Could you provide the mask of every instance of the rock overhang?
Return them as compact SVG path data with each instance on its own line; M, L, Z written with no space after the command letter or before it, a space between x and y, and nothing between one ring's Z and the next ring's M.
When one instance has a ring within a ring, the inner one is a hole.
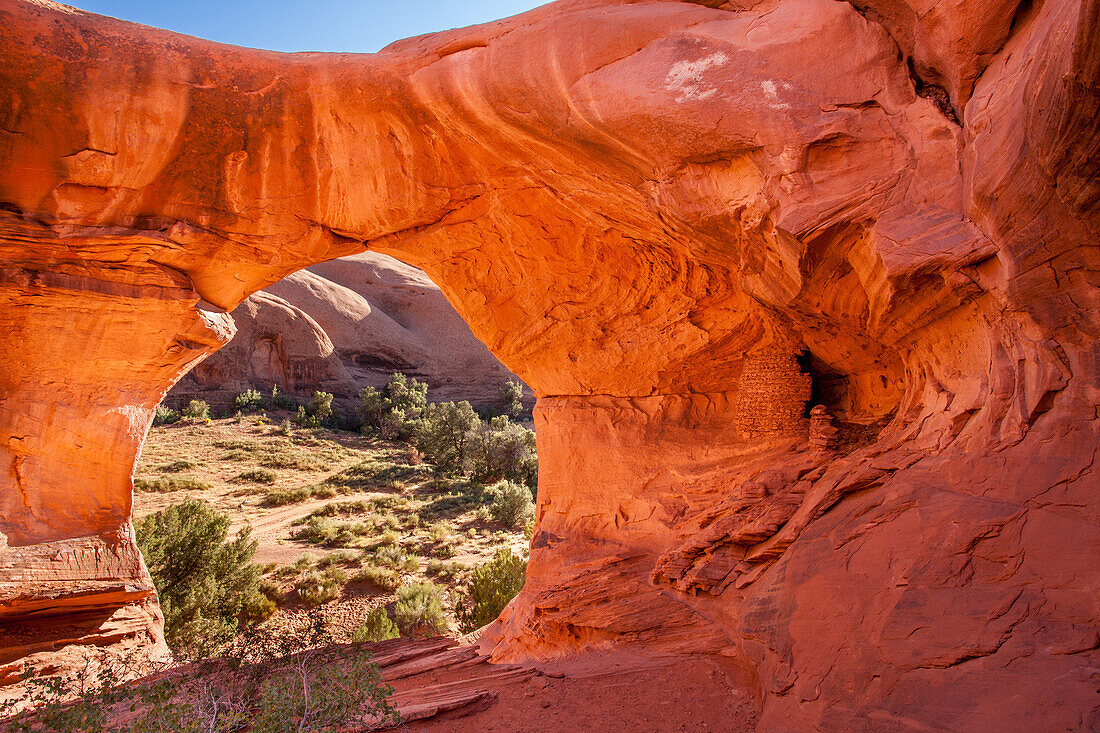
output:
M1053 611L1018 588L1053 587L1057 562L1071 568L1077 593L1096 589L1096 575L1056 548L1045 561L1022 565L1005 559L1059 531L1085 538L1095 409L1095 316L1088 234L1098 230L1091 157L1076 152L1069 131L1095 134L1095 67L1088 54L1096 23L1079 2L1049 3L1005 29L1000 5L987 26L913 25L903 9L799 0L712 8L674 2L554 4L513 20L401 42L375 55L275 54L227 47L42 4L4 3L2 161L5 325L27 357L5 375L2 432L13 483L0 502L8 542L34 546L119 532L128 525L130 476L144 416L179 375L228 338L222 309L299 267L369 247L424 268L491 349L543 398L537 411L542 476L529 586L492 634L498 658L554 653L619 640L679 651L724 651L755 671L771 720L838 722L828 707L848 685L868 690L857 706L934 721L933 690L953 684L991 705L987 679L957 665L931 636L915 647L898 640L944 613L978 636L1070 648L1090 613L1077 595ZM878 632L855 637L813 612L825 587L843 588L862 603L834 606L843 619L877 608ZM1081 661L1019 651L1016 664L1070 675L1066 698L1079 701ZM1060 116L1026 114L1019 89L1043 89ZM809 630L851 653L850 663L826 680L830 656ZM840 444L805 411L812 399L841 423ZM871 681L885 675L911 702L894 705ZM917 559L906 569L885 529L905 539ZM58 573L78 586L91 580L79 562ZM978 641L969 660L995 655L1005 645ZM875 644L902 644L884 668ZM817 564L822 553L844 559L842 569ZM139 558L115 575L143 576ZM1042 495L1074 508L1066 520ZM1024 512L1040 536L1016 527ZM1036 463L1052 439L1061 450ZM956 515L954 534L935 522ZM985 5L966 3L956 20Z

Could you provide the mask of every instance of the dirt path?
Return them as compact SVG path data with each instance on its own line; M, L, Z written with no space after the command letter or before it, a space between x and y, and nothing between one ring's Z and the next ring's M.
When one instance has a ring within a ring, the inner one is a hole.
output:
M290 540L290 531L295 521L308 516L329 503L340 502L366 501L388 495L380 492L363 492L334 498L317 499L279 508L251 520L234 522L230 527L230 535L234 534L242 527L250 525L252 529L252 537L259 543L253 561L262 564L270 563L287 564L292 562L308 549L316 554L325 554L325 549Z

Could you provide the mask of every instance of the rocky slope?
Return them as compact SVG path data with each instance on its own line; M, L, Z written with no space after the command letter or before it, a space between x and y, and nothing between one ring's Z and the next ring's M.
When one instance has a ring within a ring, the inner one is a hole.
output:
M8 466L0 499L0 613L17 628L33 613L64 621L91 612L142 620L154 651L159 627L129 529L130 475L154 406L168 387L233 335L228 309L296 269L369 248L423 268L492 351L539 395L540 506L526 588L481 642L497 661L570 656L580 648L632 643L652 654L716 654L741 669L756 689L761 730L1042 730L1095 728L1100 573L1096 463L1100 369L1098 306L1100 6L1095 0L969 0L927 8L906 2L802 0L715 3L563 0L509 20L400 42L375 55L279 54L228 47L73 11L44 0L0 2L0 256L3 278L0 462ZM57 645L97 638L57 632ZM8 661L25 649L0 641Z
M500 384L516 377L503 367L472 334L469 328L425 274L387 255L367 252L319 264L293 274L244 300L231 314L237 329L234 339L189 372L171 390L166 400L175 405L200 398L221 409L230 409L233 397L250 386L269 392L273 386L307 400L316 389L333 393L338 400L354 402L361 387L383 385L392 373L400 371L428 383L432 401L469 400L476 405L497 406Z

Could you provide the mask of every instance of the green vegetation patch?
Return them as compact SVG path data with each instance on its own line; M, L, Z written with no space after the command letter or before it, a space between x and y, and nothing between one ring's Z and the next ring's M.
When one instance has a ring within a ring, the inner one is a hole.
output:
M193 477L183 476L163 476L150 479L137 477L134 481L134 489L141 492L152 493L168 493L186 490L203 491L211 489L211 484L204 480Z

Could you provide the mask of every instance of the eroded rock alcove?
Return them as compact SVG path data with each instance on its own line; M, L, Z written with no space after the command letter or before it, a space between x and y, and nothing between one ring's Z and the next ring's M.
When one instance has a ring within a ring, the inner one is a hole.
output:
M43 0L3 0L0 4L0 254L4 370L0 374L0 624L0 663L9 671L71 643L161 643L156 597L134 546L130 521L131 471L156 404L173 382L233 334L228 311L249 294L311 263L366 249L394 255L427 271L490 349L539 394L540 507L526 588L482 641L499 660L563 656L588 645L639 644L652 653L717 654L742 671L759 695L762 729L1056 729L1093 726L1097 648L1097 313L1099 4L1091 0L976 0L919 10L903 2L804 0L715 3L566 0L499 23L402 41L375 55L279 54L234 48L86 14Z

